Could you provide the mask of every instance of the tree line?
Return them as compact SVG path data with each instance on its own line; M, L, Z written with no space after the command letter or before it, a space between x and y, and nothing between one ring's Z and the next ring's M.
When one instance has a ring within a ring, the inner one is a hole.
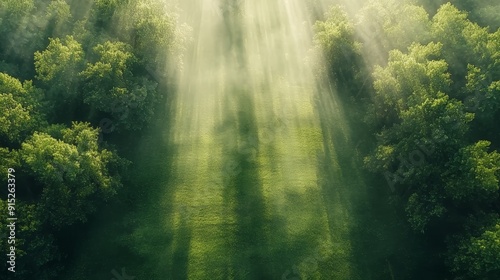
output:
M87 221L103 204L112 199L123 186L123 174L130 162L119 155L113 146L102 139L103 128L127 134L147 127L151 120L158 101L165 99L166 91L157 79L166 75L168 70L176 65L175 49L181 45L182 36L177 25L175 16L163 1L150 0L130 1L126 0L64 1L5 0L0 2L0 101L0 171L6 175L8 168L16 169L16 211L18 219L16 273L9 275L10 279L56 279L63 268L67 256L61 244L70 232ZM3 210L0 214L0 228L6 229L7 213ZM7 209L7 200L0 199L0 208ZM8 252L8 243L2 242L2 252ZM7 262L1 264L3 272L7 270Z
M464 11L449 3L434 7L424 1L403 1L381 0L368 2L356 19L351 19L338 7L332 9L316 26L316 42L327 65L323 72L343 95L344 99L357 104L359 109L355 114L363 120L362 126L371 131L373 146L367 145L364 164L367 169L384 177L388 187L387 196L392 198L396 207L406 212L408 223L414 230L433 242L430 254L438 255L446 270L445 277L456 279L500 279L500 207L499 190L500 168L500 126L500 38L499 19L489 16L500 11L496 3L486 7L494 9L477 22L470 19L480 17L476 10ZM473 8L478 4L470 1L456 1L463 7ZM367 79L370 85L361 89L362 95L352 96Z

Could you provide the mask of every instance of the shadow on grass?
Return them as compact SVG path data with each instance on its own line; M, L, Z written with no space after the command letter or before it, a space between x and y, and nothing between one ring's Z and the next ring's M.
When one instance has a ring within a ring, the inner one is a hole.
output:
M187 217L181 217L181 222L177 230L176 239L176 243L174 247L173 254L172 269L172 273L173 279L188 279L188 269L191 234L191 228L188 223Z
M235 216L235 232L230 261L234 271L236 279L272 279L272 274L269 267L269 256L266 226L268 222L266 216L266 207L262 191L262 184L259 177L256 159L252 157L252 153L246 153L239 150L238 146L252 137L258 137L253 105L252 100L247 92L238 91L234 97L237 110L236 114L227 116L230 122L234 124L234 135L227 141L235 141L224 153L226 162L234 162L237 169L224 184L224 199L226 206Z

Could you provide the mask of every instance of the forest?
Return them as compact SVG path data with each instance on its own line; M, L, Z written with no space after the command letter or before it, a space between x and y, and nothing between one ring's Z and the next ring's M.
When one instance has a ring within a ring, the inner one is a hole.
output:
M126 279L482 279L500 279L500 2L493 0L354 0L199 0L0 0L0 172L4 185L0 192L1 279Z

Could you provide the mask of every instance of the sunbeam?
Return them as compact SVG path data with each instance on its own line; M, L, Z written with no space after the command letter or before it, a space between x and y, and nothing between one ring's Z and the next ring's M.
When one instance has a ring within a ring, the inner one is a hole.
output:
M179 156L175 165L177 184L175 188L176 204L190 209L191 215L187 224L191 229L188 272L188 278L209 278L214 272L217 278L268 278L279 277L288 270L281 259L285 249L293 253L286 257L289 266L315 252L324 260L332 263L346 262L329 273L344 277L351 274L349 235L349 207L341 196L337 202L321 200L326 189L343 189L341 172L322 169L325 160L335 166L337 161L331 137L347 138L346 125L337 103L332 100L331 90L318 83L312 60L313 38L312 17L303 1L214 1L180 2L182 12L180 17L193 27L191 45L184 56L184 67L179 76L174 126L175 142L179 149ZM323 131L320 118L331 118L336 132ZM326 149L332 150L328 158L317 158ZM324 172L335 172L327 183L323 177ZM332 112L328 117L315 113L318 109ZM304 266L297 272L304 276L311 272ZM324 203L339 204L336 208L325 207ZM223 257L213 258L221 252L226 252ZM323 109L314 100L321 100Z

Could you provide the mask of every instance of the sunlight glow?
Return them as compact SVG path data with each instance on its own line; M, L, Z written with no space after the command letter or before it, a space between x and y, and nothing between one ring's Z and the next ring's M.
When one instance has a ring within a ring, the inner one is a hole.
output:
M333 140L322 128L317 110L317 102L332 112L339 137L348 137L342 113L331 89L318 83L311 57L313 47L313 17L304 1L295 0L279 1L225 1L206 0L178 2L181 12L180 20L192 25L191 44L184 55L184 66L179 76L175 112L175 142L179 155L175 173L177 182L175 200L195 213L186 221L180 210L176 220L179 228L185 222L193 229L189 257L189 277L195 279L208 278L204 266L215 261L222 267L241 252L229 250L234 244L249 242L261 242L264 249L268 243L294 247L300 255L308 253L293 241L314 230L307 248L331 248L320 250L325 258L349 259L350 245L345 239L349 230L349 217L344 200L338 196L337 207L329 209L322 207L324 194L318 172L322 172L317 156L324 153L325 145L333 145ZM255 273L266 268L241 267L229 273L237 278L242 273ZM336 268L338 275L347 276L352 268L346 263ZM226 253L228 259L213 260L211 256L217 251ZM241 230L255 230L255 237L242 236ZM336 215L338 226L332 233L331 219ZM271 229L266 226L278 222L282 224L279 229ZM333 151L328 161L337 161ZM226 241L220 240L221 231L225 232ZM269 258L278 252L268 252ZM246 202L240 200L240 196L245 197Z

